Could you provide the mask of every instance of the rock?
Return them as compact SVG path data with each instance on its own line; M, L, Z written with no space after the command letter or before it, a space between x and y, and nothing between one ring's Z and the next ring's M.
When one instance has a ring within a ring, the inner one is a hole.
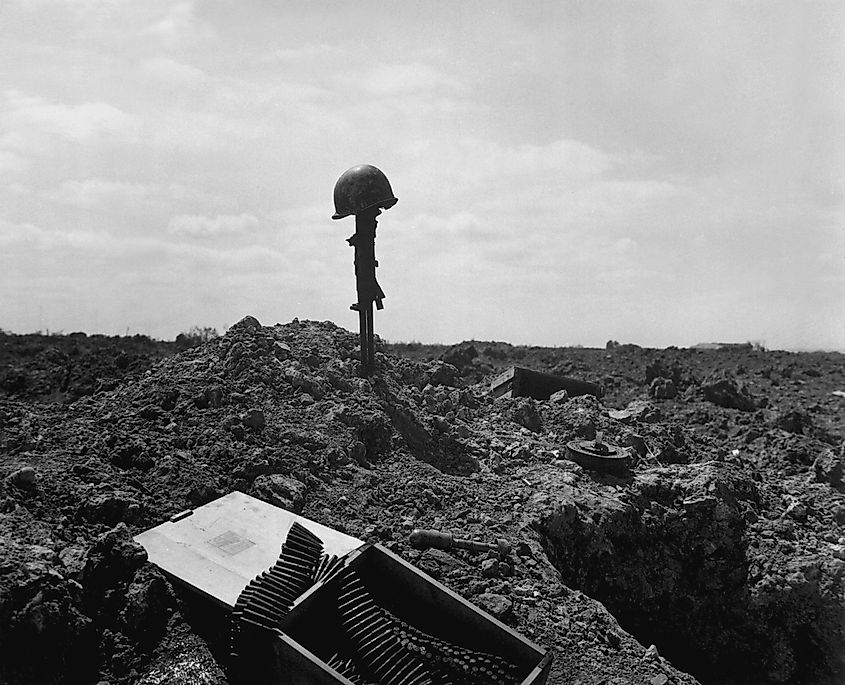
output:
M814 477L816 482L828 483L833 486L837 486L842 483L843 473L843 460L842 455L835 455L831 450L826 450L813 461Z
M494 593L482 593L475 598L475 603L495 618L502 620L510 616L513 605L511 601L506 597L500 594Z
M416 565L428 574L437 579L441 579L450 574L455 573L465 574L466 569L466 565L463 561L452 555L444 551L432 548L426 550L420 557Z
M370 465L367 459L367 449L363 442L359 441L355 441L350 445L349 454L352 459L361 466L366 468Z
M531 548L525 541L519 541L514 550L515 554L521 557L532 557L533 555Z
M798 521L803 522L807 520L808 512L806 505L801 502L795 501L788 506L785 513L789 516Z
M68 572L71 577L80 578L85 565L86 555L86 551L82 546L76 545L70 545L61 551L58 556L60 561Z
M255 480L250 494L295 513L300 513L303 507L307 488L305 484L298 480L281 474L259 475Z
M136 573L125 594L125 604L120 614L123 632L146 647L156 644L164 634L168 621L176 606L176 600L170 586L157 568L147 564Z
M147 553L141 545L133 540L128 528L124 523L120 523L112 529L96 538L94 543L87 553L83 569L81 582L95 603L103 602L103 594L106 588L112 588L129 579L147 560Z
M569 393L564 389L562 389L553 393L548 400L550 404L561 404L566 403L569 399Z
M776 427L791 433L801 435L806 433L812 426L812 421L809 416L800 411L795 410L791 410L777 416L774 423Z
M649 394L656 399L671 399L677 396L677 389L674 382L670 379L662 377L656 377L651 382L649 390Z
M201 483L191 489L188 494L188 498L193 506L201 506L222 496L224 493L220 490L205 483Z
M132 493L120 491L106 493L98 493L91 496L84 501L79 509L80 516L89 522L113 525L123 522L134 522L141 513L141 507Z
M730 378L722 372L709 375L701 387L704 397L709 401L719 406L737 409L743 411L753 411L758 408L758 404L750 395L745 388L737 383L735 379Z
M441 386L456 387L460 376L459 370L451 364L435 361L430 363L429 368L430 374L429 383L433 386Z
M200 409L205 409L209 407L218 408L223 405L223 390L219 387L211 387L205 389L201 394L193 398L193 401L196 407Z
M261 326L260 322L253 316L247 315L239 321L234 324L229 328L229 332L247 331L259 329Z
M264 412L259 409L252 408L242 415L241 420L244 425L256 431L260 431L264 429L266 422Z
M634 400L627 405L625 409L619 410L609 410L608 415L612 418L626 424L629 424L635 421L639 421L647 423L656 423L663 419L659 409L649 402L642 400Z
M499 562L495 559L486 559L482 561L481 568L482 576L487 577L496 577L499 573Z
M659 660L660 656L656 645L652 644L645 650L642 659L644 661L648 661Z
M290 346L285 343L276 340L273 347L274 356L281 361L285 361L291 357L291 350Z
M513 570L509 563L501 562L499 565L499 575L502 577L509 577L513 575Z
M9 474L8 479L11 485L24 489L32 488L35 484L36 476L36 472L34 468L30 466L25 466Z
M650 680L650 685L667 685L669 678L664 674L659 674L655 676Z
M530 398L519 398L513 407L511 413L512 418L515 422L533 432L542 432L542 420L537 410L535 402Z

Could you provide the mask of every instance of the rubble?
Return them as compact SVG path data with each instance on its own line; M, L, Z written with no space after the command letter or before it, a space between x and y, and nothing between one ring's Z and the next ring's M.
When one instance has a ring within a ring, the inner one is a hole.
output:
M845 387L841 355L780 353L741 348L655 351L622 344L599 350L514 347L503 343L468 341L450 356L442 346L376 344L376 374L366 380L357 376L357 336L328 322L298 321L266 327L248 316L221 337L174 354L139 340L67 336L45 340L4 335L0 380L0 653L0 682L223 683L222 661L203 639L201 622L186 622L175 589L147 563L131 535L233 490L241 490L362 539L379 542L556 654L549 683L695 682L731 683L838 683L842 676L845 497L842 487L842 446L845 422L835 389ZM492 377L515 363L540 371L601 380L605 397L495 398L488 393ZM619 476L591 471L562 458L571 440L595 440L597 434L631 452L631 472ZM407 540L415 528L449 531L461 539L512 542L507 555L414 548ZM37 470L34 487L18 487L7 476L28 465ZM651 396L654 388L675 385L675 397ZM71 364L84 358L85 372Z

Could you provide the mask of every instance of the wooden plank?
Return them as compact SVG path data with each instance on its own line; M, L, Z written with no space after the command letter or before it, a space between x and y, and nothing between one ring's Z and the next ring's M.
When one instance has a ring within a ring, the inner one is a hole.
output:
M516 367L511 367L491 380L491 392L495 398L496 397L511 396L512 385L514 377L516 371Z
M285 510L239 492L233 492L194 510L191 515L174 522L167 522L136 536L135 540L145 548L151 561L168 574L222 605L232 608L246 584L275 563L290 528L296 520L322 539L326 553L341 556L362 545L362 541Z

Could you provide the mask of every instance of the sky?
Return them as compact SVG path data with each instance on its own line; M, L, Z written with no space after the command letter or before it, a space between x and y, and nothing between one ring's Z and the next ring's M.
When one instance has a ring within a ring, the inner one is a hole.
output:
M0 0L0 328L18 333L38 330L144 334L168 340L193 326L225 328L249 313L266 325L294 318L328 320L355 331L353 252L346 242L355 220L331 221L333 186L343 170L363 162L385 172L400 202L380 216L376 247L385 308L375 314L375 333L391 341L503 340L516 344L603 346L608 339L654 347L752 341L780 349L845 349L845 4L840 1L465 1L75 0Z

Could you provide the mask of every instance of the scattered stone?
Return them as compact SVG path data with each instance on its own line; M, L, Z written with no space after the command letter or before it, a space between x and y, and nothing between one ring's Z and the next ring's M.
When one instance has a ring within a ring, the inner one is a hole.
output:
M826 450L816 458L813 463L814 478L816 482L828 483L832 486L836 487L842 483L843 475L843 459L842 455L836 455L830 450Z
M649 389L649 394L656 399L671 399L677 396L677 389L674 382L670 379L661 377L656 377L651 382Z
M30 489L35 485L36 477L36 472L34 468L30 466L25 466L9 474L8 479L12 485L23 489Z
M808 510L805 504L796 500L788 506L785 513L792 518L801 522L806 522L808 515Z
M70 576L79 579L85 565L86 551L82 546L76 545L70 545L62 550L58 555L59 560L68 572Z
M264 429L266 422L264 412L259 409L251 409L242 415L241 419L244 425L256 431L260 431Z
M278 341L274 343L273 351L275 356L278 360L283 361L288 360L291 356L291 350L290 346L285 343Z
M550 404L562 404L566 403L569 399L569 393L564 389L562 389L553 393L548 400Z
M120 615L120 622L124 633L148 648L158 642L165 632L168 621L176 606L176 599L170 586L157 568L151 565L146 565L137 572L125 593L125 603Z
M250 494L280 507L296 513L301 513L304 503L307 489L306 485L297 479L279 474L259 475L255 480Z
M102 602L105 589L115 587L130 578L147 560L147 553L141 545L133 540L131 533L125 523L119 523L109 531L97 537L94 543L87 553L82 573L82 584L95 602Z
M431 548L426 550L420 557L416 565L420 567L422 570L436 579L440 580L452 574L459 574L463 575L466 571L466 563L449 553L438 549Z
M515 554L521 557L532 557L533 555L531 548L525 541L519 541L516 546L514 550Z
M627 405L625 409L619 410L611 410L607 413L610 417L623 423L628 424L638 421L648 423L656 423L662 420L662 416L659 409L649 402L642 400L634 400Z
M79 509L80 516L91 523L99 523L107 525L114 525L123 522L131 523L137 520L141 512L141 507L132 493L121 491L113 491L115 492L99 493L91 496L82 503Z
M777 416L775 422L775 426L790 433L801 435L804 434L812 427L812 419L806 414L797 410L790 410Z
M230 327L229 331L247 331L261 329L261 324L254 316L247 315L239 321L234 324Z
M650 661L659 660L660 656L656 645L652 644L645 650L642 659L645 661Z
M725 372L710 374L701 387L705 399L719 406L736 409L743 411L753 411L758 408L758 403L750 395L744 387L737 383L735 379L728 377Z
M354 441L350 447L349 454L352 459L361 466L366 468L370 465L367 459L367 449L363 442L359 441Z
M482 593L475 598L476 604L495 618L502 620L510 616L513 605L512 601L503 595L495 593Z
M542 431L542 420L536 406L535 401L530 398L518 398L515 403L511 411L511 416L515 422L533 432L538 433Z
M487 577L496 577L499 573L499 562L495 559L486 559L482 561L481 568L482 576Z
M430 363L429 367L430 371L429 383L433 386L441 386L456 387L460 376L460 372L454 365L442 362L435 361Z
M205 409L209 407L218 408L222 406L223 402L223 390L218 387L211 387L206 389L199 395L194 397L193 401L196 407L200 409Z

